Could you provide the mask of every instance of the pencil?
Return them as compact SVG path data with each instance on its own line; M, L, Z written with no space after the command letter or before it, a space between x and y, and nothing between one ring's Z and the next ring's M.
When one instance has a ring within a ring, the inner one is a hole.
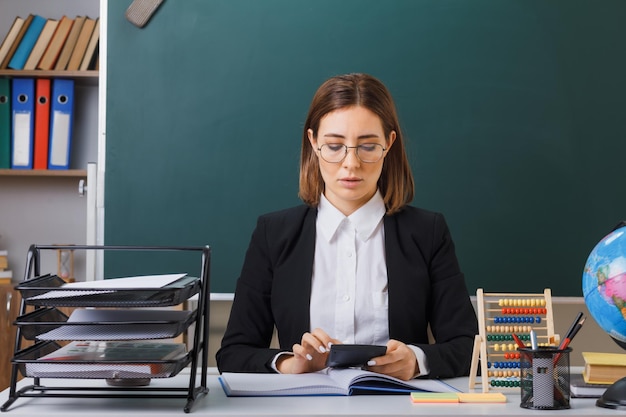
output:
M572 339L571 338L571 334L574 330L575 326L576 326L583 316L583 312L579 312L567 331L564 336L564 340L568 338Z

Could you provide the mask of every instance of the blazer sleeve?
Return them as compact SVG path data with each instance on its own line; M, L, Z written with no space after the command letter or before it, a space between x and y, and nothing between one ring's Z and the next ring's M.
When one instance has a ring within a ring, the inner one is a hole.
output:
M272 316L271 305L272 270L266 237L266 224L261 216L258 221L247 250L241 273L236 285L235 296L232 306L226 330L220 348L216 354L217 365L220 372L237 372L260 373L274 372L270 365L273 358L279 351L278 349L269 349L274 327L274 320Z

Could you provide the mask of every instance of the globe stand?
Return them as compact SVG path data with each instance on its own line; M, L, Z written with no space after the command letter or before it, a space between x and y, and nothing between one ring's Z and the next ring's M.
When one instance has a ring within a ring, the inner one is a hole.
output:
M596 406L605 408L626 410L626 377L625 377L618 380L610 386L596 402ZM626 342L623 342L613 337L611 337L620 347L626 350Z
M613 409L626 410L626 376L612 384L596 402L596 406L606 408Z

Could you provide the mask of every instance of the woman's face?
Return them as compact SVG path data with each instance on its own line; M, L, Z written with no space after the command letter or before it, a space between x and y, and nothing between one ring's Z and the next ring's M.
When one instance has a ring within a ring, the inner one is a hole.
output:
M307 130L310 143L318 157L320 171L325 184L324 195L334 206L347 216L365 204L376 193L378 180L381 174L384 158L395 139L396 133L392 131L389 138L385 138L381 119L375 114L366 108L358 106L352 106L328 113L321 119L317 137L315 138L311 129ZM344 159L337 163L325 161L319 149L325 145L327 149L335 149L342 156L346 153L341 144L349 147L348 152ZM356 154L356 146L364 146L359 150L361 158L368 159L367 155L376 155L380 151L383 155L377 162L363 162Z

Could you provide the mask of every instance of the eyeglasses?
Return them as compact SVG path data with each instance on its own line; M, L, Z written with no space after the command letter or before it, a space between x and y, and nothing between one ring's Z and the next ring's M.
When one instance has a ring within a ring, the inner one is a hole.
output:
M330 163L340 163L345 159L348 153L348 149L355 148L355 154L361 162L368 163L374 163L379 161L384 155L385 149L382 145L374 143L363 144L356 146L347 146L343 144L323 144L321 147L317 148L320 153L321 158Z

